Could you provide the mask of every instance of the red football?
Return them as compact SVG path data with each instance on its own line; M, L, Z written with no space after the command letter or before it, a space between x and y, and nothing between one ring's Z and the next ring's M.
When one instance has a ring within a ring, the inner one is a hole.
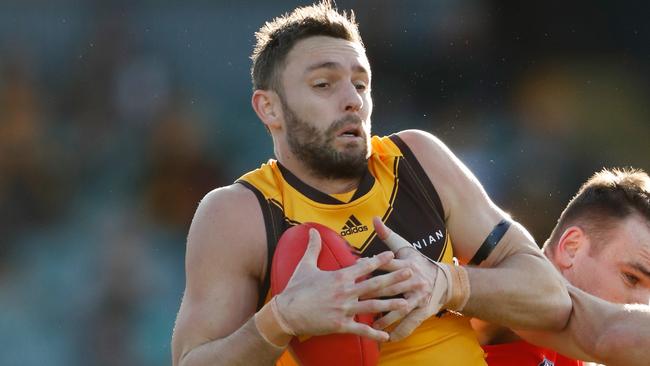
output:
M317 261L317 266L323 270L335 270L349 266L355 263L358 257L353 251L352 247L337 233L327 227L317 223L306 223L287 229L279 240L273 258L271 272L271 290L274 295L283 291L306 250L309 238L309 229L314 228L319 231L322 243L320 254ZM324 366L328 365L353 366L361 365L365 366L376 365L379 357L379 348L376 341L353 334L332 334L320 336L314 336L303 339L295 336L290 343L292 354L297 358L301 365L310 366ZM374 318L373 314L360 314L355 317L356 321L371 325Z

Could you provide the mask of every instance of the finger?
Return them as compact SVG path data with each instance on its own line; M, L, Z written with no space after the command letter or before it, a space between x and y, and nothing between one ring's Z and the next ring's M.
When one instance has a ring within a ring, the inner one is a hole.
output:
M412 275L412 269L406 268L397 271L381 275L375 276L369 279L357 283L353 292L353 296L370 298L372 296L366 296L367 293L373 293L379 291L384 288L409 279Z
M418 308L408 314L392 332L390 332L390 341L398 341L405 338L409 335L423 322L428 318L430 314L428 314L427 308Z
M309 241L304 255L300 262L312 265L317 268L317 262L321 249L321 238L319 232L315 228L310 228L309 233Z
M377 320L373 323L372 327L376 329L384 329L394 323L403 318L413 310L417 304L418 299L410 298L406 298L407 304L408 304L405 309L393 310Z
M396 254L397 254L400 249L407 248L413 248L409 242L394 232L386 226L381 221L381 220L376 217L373 219L373 223L375 226L375 230L382 241Z
M386 264L394 258L394 253L386 251L376 255L372 257L364 258L359 259L355 264L340 271L342 271L356 279L363 276L367 275L371 273L380 267Z
M394 310L388 313L377 320L371 326L376 329L384 329L401 319L408 313L407 309L400 309L398 310Z
M366 324L358 322L352 320L345 324L342 330L342 333L348 333L355 334L375 340L375 341L384 342L388 341L390 336L387 332L381 330L375 329L371 327Z
M407 300L399 298L395 299L376 299L360 301L350 307L350 315L357 314L380 313L393 311L404 310L409 306Z
M379 217L375 216L374 218L373 216L373 224L375 231L380 239L383 241L388 237L391 231L382 221Z
M413 281L402 281L389 286L384 287L379 289L375 291L366 293L359 297L360 299L364 299L385 297L389 297L398 295L413 291Z
M411 262L408 261L403 259L397 259L395 258L383 265L378 268L380 270L391 272L396 271L403 268L409 268Z

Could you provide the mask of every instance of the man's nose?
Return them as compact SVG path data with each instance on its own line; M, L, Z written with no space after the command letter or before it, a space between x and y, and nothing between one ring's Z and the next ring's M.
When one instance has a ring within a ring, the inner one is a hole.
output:
M346 85L343 91L342 102L342 109L347 112L357 112L363 108L363 99L356 87L352 82Z

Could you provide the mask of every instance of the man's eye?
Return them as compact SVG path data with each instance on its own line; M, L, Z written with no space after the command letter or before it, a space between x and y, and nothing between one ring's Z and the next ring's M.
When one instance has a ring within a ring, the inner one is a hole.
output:
M362 91L367 89L367 86L364 84L356 84L355 86L357 90L361 90Z
M623 275L627 283L633 286L637 284L639 282L639 278L634 275L628 273L624 273Z
M315 88L319 88L321 89L326 88L330 86L330 84L326 82L321 82L323 83L318 83L314 85Z

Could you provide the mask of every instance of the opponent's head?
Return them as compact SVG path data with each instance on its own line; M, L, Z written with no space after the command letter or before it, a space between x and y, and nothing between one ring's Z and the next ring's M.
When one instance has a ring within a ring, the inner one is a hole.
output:
M650 299L650 178L644 171L632 169L604 169L593 176L584 184L562 213L555 228L544 246L544 252L566 278L574 285L596 296L618 303L648 303Z
M276 153L281 161L296 159L314 174L327 178L343 178L360 176L365 169L369 153L370 119L372 104L370 93L370 68L353 14L339 13L328 0L308 7L302 7L266 23L256 34L257 43L252 56L253 107L273 136Z

